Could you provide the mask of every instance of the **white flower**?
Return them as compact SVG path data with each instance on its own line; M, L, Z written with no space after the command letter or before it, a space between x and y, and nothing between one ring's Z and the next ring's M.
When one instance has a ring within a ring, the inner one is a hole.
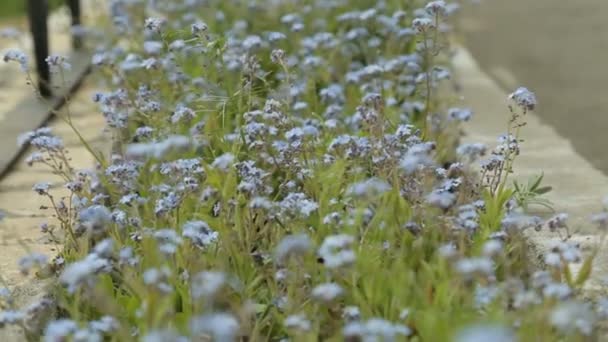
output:
M180 122L189 122L195 118L196 116L196 112L190 108L180 104L181 105L178 105L173 114L171 117L171 123L176 124Z
M608 230L608 212L600 212L602 213L592 215L591 218L591 222L592 222L598 225L598 229L602 231L604 231Z
M360 310L358 307L354 306L348 306L343 309L342 317L347 321L357 321L359 320L361 315Z
M203 297L212 297L216 295L221 289L224 285L226 281L226 276L223 272L206 271L197 274L192 278L191 283L191 287L192 297L196 299Z
M455 340L457 342L489 342L487 341L496 342L513 342L517 341L514 333L511 329L501 325L474 325L465 328L458 333Z
M351 265L355 260L355 253L350 248L354 241L352 236L344 234L340 234L338 235L332 235L325 238L318 252L319 255L323 260L325 267L332 269Z
M7 27L0 29L0 38L14 39L18 39L22 34L17 28L11 27Z
M273 42L274 42L287 39L287 36L284 34L280 32L269 32L267 37L268 41Z
M148 31L152 32L159 33L161 29L165 22L165 20L161 18L146 18L144 24L144 28Z
M438 254L442 257L446 259L451 259L457 255L458 251L455 246L451 243L450 243L442 245L438 249Z
M172 255L177 252L177 247L182 244L183 240L175 230L168 228L164 229L159 229L154 232L153 236L158 242L159 246L158 247L162 254Z
M499 254L502 250L503 246L501 242L495 239L491 239L484 244L483 248L483 252L484 256L489 257L493 257Z
M318 208L318 204L315 202L307 198L305 194L301 193L289 193L279 204L283 211L289 213L304 216L302 217L307 217Z
M324 302L328 302L332 301L343 294L343 289L338 284L334 283L324 283L316 286L312 291L312 297L316 299Z
M439 208L445 209L449 209L453 205L454 205L456 200L456 196L454 193L440 189L439 190L435 190L428 194L425 200L430 204Z
M447 6L444 0L436 0L436 1L432 1L428 3L425 7L425 9L429 14L434 15L444 15L446 14Z
M10 310L5 310L0 312L0 327L4 327L5 325L12 324L21 323L26 317L26 316L23 312Z
M383 180L378 178L373 177L361 182L356 183L350 186L347 191L347 195L352 195L357 197L372 196L376 196L391 190L390 184Z
M216 231L212 230L206 222L202 221L188 221L183 225L182 230L182 236L190 240L195 245L200 248L206 247L210 245L218 240L219 235Z
M430 156L431 147L426 144L421 143L410 147L406 153L403 157L400 162L400 166L407 174L411 174L420 169L431 166L435 164L434 160Z
M310 238L305 234L298 234L296 235L289 235L283 238L279 243L276 249L275 255L275 259L278 264L281 264L286 261L289 257L297 255L302 255L308 252L312 245Z
M171 152L176 151L182 151L192 147L192 141L188 136L174 135L168 137L164 140L159 142L145 143L137 143L128 145L126 151L127 157L134 159L141 159L152 158L161 159Z
M500 293L500 289L495 286L483 286L479 285L475 287L474 298L474 303L477 308L483 308L492 303L495 299Z
M5 53L5 54L3 58L4 62L17 62L20 66L22 70L22 71L27 72L28 70L28 58L26 54L21 51L17 50L10 50Z
M366 341L395 341L399 335L403 338L409 336L412 332L410 328L401 324L396 324L380 318L372 318L365 322L359 322L357 321L349 323L343 328L343 334L345 338Z
M547 253L544 258L544 261L547 266L556 267L560 267L561 265L562 264L560 255L557 253Z
M19 267L22 274L27 275L32 269L36 268L40 268L44 267L47 263L47 256L36 252L34 252L22 258L19 261Z
M114 246L114 240L111 238L106 238L96 244L93 250L94 253L103 258L109 259L112 255Z
M173 291L173 287L168 283L168 280L171 276L171 270L167 267L163 267L161 268L150 268L145 270L142 275L143 280L146 285L153 287L160 291L164 293L170 293Z
M42 183L37 183L33 186L32 190L34 191L40 195L48 195L48 191L50 188L51 184L47 182L40 182Z
M305 315L301 314L294 314L296 315L291 315L286 318L284 322L285 327L289 329L299 330L304 332L310 330L311 326L311 322L307 319Z
M101 258L96 253L90 253L85 259L71 263L72 264L67 265L65 269L59 278L60 282L68 287L68 291L72 293L78 289L82 285L86 285L91 284L94 275L110 268L110 263L107 259Z
M558 253L565 261L570 262L579 262L582 258L582 254L579 244L568 241L566 242L562 241L558 241L552 249L553 251Z
M263 41L259 36L255 35L251 35L247 37L242 41L242 45L245 50L254 50L259 48L263 46L264 42Z
M487 150L487 145L480 143L468 143L460 145L456 150L456 153L460 156L464 158L468 158L471 162L475 160L480 157L485 155Z
M470 120L473 114L471 109L467 108L450 108L448 111L448 117L450 120L459 121L463 121L465 122Z
M595 321L595 316L588 303L582 303L571 301L570 302L560 303L553 311L550 316L550 320L551 324L563 332L569 333L577 331L585 335L591 335Z
M93 205L80 211L79 216L79 220L82 225L88 230L92 232L98 232L104 229L109 224L112 222L112 217L111 213L107 207L100 205Z
M467 258L459 260L456 264L456 270L460 273L466 276L471 276L475 274L488 275L492 275L494 271L494 265L491 259L485 258Z
M204 33L208 30L208 25L205 23L201 21L194 23L191 26L191 33L196 36L198 36Z
M410 314L410 309L407 308L402 310L401 311L399 315L399 319L401 320L405 320L409 318Z
M66 57L57 55L50 55L52 56L48 56L45 60L49 66L49 68L51 73L57 73L62 71L66 71L71 69L71 66Z
M522 309L534 305L542 304L542 300L538 294L533 290L528 290L526 291L518 291L515 295L513 301L513 306L518 309Z
M427 31L427 30L435 28L435 24L432 19L424 17L420 18L415 18L412 22L412 26L417 32L421 33Z
M225 153L220 156L216 158L215 159L211 165L212 167L223 171L227 171L234 163L235 157L233 154L229 153Z
M184 336L179 335L175 332L171 330L154 330L142 337L142 342L189 342L192 340Z
M506 233L513 232L518 232L530 228L540 229L542 226L542 221L539 217L535 216L531 216L515 213L511 213L504 217L501 223L502 228Z
M526 88L521 86L508 96L512 100L525 112L532 110L534 110L537 104L537 100L535 94Z
M608 318L608 298L599 298L596 304L596 311L598 315L601 319L605 319Z
M52 342L63 341L67 340L67 338L78 330L78 325L74 321L67 319L61 319L50 322L47 326L44 333L44 342Z
M192 333L196 336L207 334L211 335L213 341L222 342L230 342L235 341L237 336L239 336L239 330L240 328L239 323L235 317L227 313L213 313L193 318L190 322L190 328Z
M572 290L567 284L550 282L544 286L542 291L545 298L553 298L563 300L569 298L572 294Z
M119 328L119 323L115 317L109 316L104 316L97 320L89 322L89 328L94 331L100 331L98 332L109 333L114 331Z
M262 209L269 210L273 208L275 204L275 203L271 201L267 198L258 196L259 197L254 197L250 202L249 207L253 209Z
M567 222L569 215L566 213L560 213L550 218L547 222L547 224L550 230L553 232L561 228L568 228L567 223Z

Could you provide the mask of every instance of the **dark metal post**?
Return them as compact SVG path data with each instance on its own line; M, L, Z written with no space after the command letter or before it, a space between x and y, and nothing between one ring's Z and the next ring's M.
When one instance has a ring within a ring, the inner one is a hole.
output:
M40 94L46 97L51 96L50 81L50 73L48 64L46 62L49 53L48 42L48 31L47 27L48 7L47 0L28 0L28 13L30 28L33 37L34 49Z
M81 25L81 15L80 0L67 0L70 9L72 21L72 27ZM82 46L82 37L80 36L80 32L75 33L77 34L73 34L72 39L73 49L80 49Z

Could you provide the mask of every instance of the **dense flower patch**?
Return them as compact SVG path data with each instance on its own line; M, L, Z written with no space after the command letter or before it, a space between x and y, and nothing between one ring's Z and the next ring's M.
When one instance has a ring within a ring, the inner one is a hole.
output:
M50 305L60 308L41 333L47 341L141 340L145 341L322 340L374 341L413 340L503 341L593 337L597 323L607 315L606 303L584 304L575 295L589 276L591 261L570 240L565 213L546 220L524 214L515 200L509 177L520 148L519 132L529 111L537 106L535 95L524 87L514 91L504 117L511 118L496 146L459 143L459 123L471 119L470 109L446 107L436 88L449 77L448 17L459 8L455 3L396 0L285 0L234 1L214 0L161 1L113 0L110 13L113 39L93 56L94 67L106 78L109 90L94 97L114 137L111 156L91 150L98 162L97 170L72 170L61 139L45 128L25 134L20 141L38 149L26 162L47 164L63 178L71 196L55 199L48 183L35 184L33 191L48 198L57 220L41 228L66 248L52 260L33 254L22 259L23 272L43 269L57 275L54 296L23 310L7 305L0 322L28 327L28 318ZM526 229L548 229L567 235L545 259L546 269L536 269L522 233ZM51 56L47 61L58 74L70 65L62 56ZM27 56L13 50L3 58L27 68ZM579 274L571 274L569 262L585 262ZM608 221L606 212L594 218L604 228ZM481 176L473 164L481 161Z

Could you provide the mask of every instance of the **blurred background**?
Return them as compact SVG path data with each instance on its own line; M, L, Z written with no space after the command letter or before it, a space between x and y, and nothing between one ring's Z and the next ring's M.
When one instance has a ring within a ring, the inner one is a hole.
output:
M484 70L494 78L507 92L519 86L526 86L537 94L539 101L537 113L545 123L551 126L561 135L570 140L576 150L603 172L608 173L608 152L605 147L608 142L608 44L608 0L481 0L478 5L466 0L458 25L464 43ZM0 26L15 25L26 32L26 0L0 0ZM56 8L62 4L63 0L48 0L51 8ZM477 118L483 120L483 113L477 113Z
M0 19L14 19L18 20L24 18L26 12L27 4L27 0L0 0ZM47 0L49 4L50 8L56 8L62 4L62 0Z
M466 5L463 10L460 25L465 44L485 71L509 92L521 84L536 92L539 102L537 113L545 123L554 127L559 134L570 140L576 150L604 173L608 173L608 39L608 0L483 0L477 5ZM476 119L483 119L483 113L476 113Z

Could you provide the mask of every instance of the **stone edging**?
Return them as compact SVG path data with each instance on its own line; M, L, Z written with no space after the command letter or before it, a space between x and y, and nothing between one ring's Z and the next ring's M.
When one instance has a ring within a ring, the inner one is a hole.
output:
M556 211L569 213L569 225L576 233L571 239L581 244L583 250L589 250L599 242L599 235L589 220L591 215L601 210L602 198L608 194L608 176L593 167L589 162L576 152L569 141L561 136L551 127L545 124L533 113L529 113L526 120L527 124L523 130L523 139L522 152L514 164L516 178L526 180L531 176L544 173L544 184L553 186L553 190L545 196L553 203ZM453 63L455 78L460 90L461 97L456 105L473 108L474 118L463 126L467 134L464 140L468 142L480 142L491 146L495 145L497 136L504 133L509 113L507 107L507 96L511 92L501 88L495 81L482 70L466 48L456 47ZM608 277L608 252L603 248L596 257L591 280L585 286L585 290L595 292L605 292L603 284ZM530 231L528 235L535 249L541 254L551 248L559 239L555 234L547 231L536 232ZM547 211L534 213L542 216L552 215ZM577 272L580 265L575 264L572 269ZM542 111L542 103L539 103L538 110Z

